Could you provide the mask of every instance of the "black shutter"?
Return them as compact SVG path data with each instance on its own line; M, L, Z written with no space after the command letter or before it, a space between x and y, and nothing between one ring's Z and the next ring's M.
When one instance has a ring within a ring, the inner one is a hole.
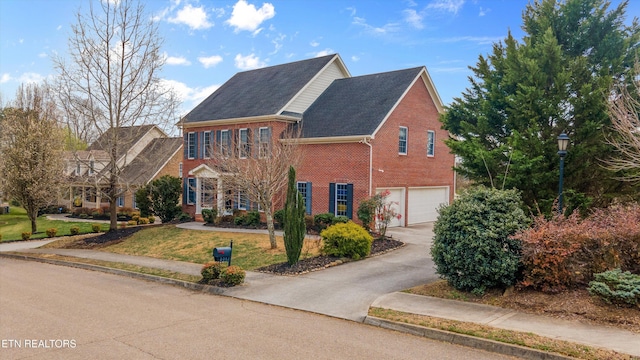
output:
M200 158L198 156L198 132L195 132L194 135L194 139L195 147L194 145L195 151L194 158L196 159Z
M183 135L184 141L183 148L184 152L183 159L188 159L188 133L184 133Z
M347 207L346 211L348 219L352 219L353 217L353 184L347 184Z
M312 183L307 181L306 186L306 197L305 201L306 213L309 215L313 214L312 213Z
M218 130L216 132L216 140L217 152L221 155L222 155L221 146L222 146L221 141L221 132L222 131Z
M183 180L183 193L182 204L185 205L187 204L188 190L188 178L184 177Z
M248 157L248 158L252 156L252 136L251 138L252 133L251 129L247 129L247 145L246 143L247 150L246 157Z
M335 198L336 188L335 183L330 183L329 186L329 205L328 210L329 208L329 213L331 213L335 215Z

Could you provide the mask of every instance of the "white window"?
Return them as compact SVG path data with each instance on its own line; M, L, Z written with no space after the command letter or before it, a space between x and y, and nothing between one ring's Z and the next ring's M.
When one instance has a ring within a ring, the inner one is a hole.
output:
M135 192L132 197L132 204L134 209L138 209L137 203L136 201L136 197Z
M117 207L124 207L124 196L120 195L122 196L117 197L116 203Z
M405 155L407 154L408 132L408 128L406 127L400 127L399 132L399 154Z
M238 142L238 153L240 158L246 158L248 157L250 152L249 137L248 129L244 128L246 129L239 129Z
M228 130L221 130L220 135L220 153L224 155L225 156L230 156L231 150L232 150L231 145L231 140L230 131Z
M206 159L210 158L211 154L211 132L209 131L205 131L203 135L203 157Z
M191 159L195 159L196 157L196 133L194 132L190 132L187 139L188 145L187 143L188 151L188 158Z
M336 211L335 216L347 216L348 192L348 188L347 184L336 184L336 205L335 207Z
M243 191L238 191L237 194L237 200L236 198L237 204L237 208L240 210L248 210L250 206L248 198L245 192Z
M264 157L268 156L270 153L271 129L267 127L261 127L263 128L259 128L259 157L263 158Z
M183 164L181 161L179 164L179 178L182 178L183 176Z
M429 130L427 134L428 135L427 140L427 156L432 157L434 156L435 148L435 132L430 130Z

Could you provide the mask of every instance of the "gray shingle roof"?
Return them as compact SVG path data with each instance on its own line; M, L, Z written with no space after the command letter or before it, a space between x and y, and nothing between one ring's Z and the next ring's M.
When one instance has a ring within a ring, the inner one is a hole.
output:
M423 67L408 69L335 80L304 113L302 119L302 137L307 138L341 136L372 135L383 120L421 71Z
M109 151L111 148L110 144L111 142L111 134L115 131L117 131L118 137L118 147L127 150L143 137L148 132L156 125L141 125L139 126L134 126L114 128L109 129L105 132L86 149L89 151L94 150Z
M162 167L183 144L183 138L157 138L153 140L141 151L139 155L124 168L121 173L122 182L129 184L145 184L150 181L152 176L159 171ZM177 173L172 175L177 177Z
M225 83L184 117L184 121L188 123L201 121L240 118L275 114L283 108L319 71L331 61L336 54L238 73Z

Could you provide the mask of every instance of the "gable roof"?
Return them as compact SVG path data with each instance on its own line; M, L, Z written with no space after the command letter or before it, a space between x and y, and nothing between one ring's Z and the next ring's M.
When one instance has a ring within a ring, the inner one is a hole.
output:
M297 94L328 64L339 55L334 54L326 56L237 73L186 115L182 121L188 123L212 120L233 119L269 115L277 115L291 100Z
M119 147L128 149L136 143L156 125L141 125L139 126L130 126L126 127L110 128L105 132L100 135L98 139L91 144L87 149L89 151L94 150L109 151L110 147L109 146L113 132L117 132L118 143L123 144Z
M154 139L142 150L138 156L125 166L120 175L124 183L129 184L147 184L158 173L183 145L183 138L158 138Z
M424 67L417 67L408 69L368 75L335 80L304 113L302 119L302 138L311 138L373 135L380 125L424 69Z

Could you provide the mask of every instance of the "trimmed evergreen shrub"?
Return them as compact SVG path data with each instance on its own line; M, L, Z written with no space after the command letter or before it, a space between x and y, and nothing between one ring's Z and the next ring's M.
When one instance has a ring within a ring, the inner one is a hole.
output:
M226 268L226 264L219 262L212 261L214 262L208 262L204 264L201 270L201 274L203 278L201 282L208 283L212 280L219 279L221 274L224 270Z
M481 294L488 288L497 287L507 287L515 284L518 271L521 246L521 242L510 237L528 225L528 219L521 208L519 192L512 190L500 190L483 187L476 187L465 192L453 204L439 209L439 216L434 226L435 235L431 251L437 272L456 289Z
M244 216L243 221L243 225L248 226L258 226L260 223L260 213L257 211L248 211Z
M640 275L633 274L628 271L622 272L620 268L601 273L595 274L595 280L590 282L588 290L591 295L597 296L609 304L628 306L640 305Z
M32 234L31 232L22 232L21 236L22 240L29 240Z
M282 209L275 211L273 214L273 218L277 223L281 225L281 227L284 227L284 214L285 210L283 209Z
M335 216L332 221L332 225L334 225L340 223L346 223L351 220L346 216L341 215L339 216Z
M190 214L183 212L177 217L177 218L179 222L188 222L193 220ZM164 220L163 221L164 223Z
M246 275L245 271L240 267L236 265L232 265L225 268L220 274L220 278L225 285L230 286L235 286L243 283L245 279Z
M46 230L47 237L51 238L56 236L57 232L57 228L50 228Z
M100 232L102 227L101 224L92 224L91 227L92 227L92 231L95 233L96 233Z
M324 244L322 252L328 255L343 257L348 257L356 260L367 256L370 254L373 237L361 226L350 221L346 223L340 223L328 227L320 233Z
M294 168L290 166L288 174L288 185L285 206L285 212L284 241L288 264L293 266L298 262L304 242L306 232L304 199L297 189L296 182L296 173Z
M80 232L80 228L77 226L74 226L70 227L70 234L73 235L78 235Z
M217 216L217 209L213 208L215 209L202 209L201 213L203 217L203 220L208 224L212 224L214 223Z
M321 230L322 230L333 224L333 222L335 215L331 213L323 213L321 214L316 214L314 217L314 222L320 231Z
M155 223L155 217L153 216L149 216L149 223L151 224Z
M149 219L144 217L140 217L138 220L138 224L143 224L141 225L148 224L149 224Z

